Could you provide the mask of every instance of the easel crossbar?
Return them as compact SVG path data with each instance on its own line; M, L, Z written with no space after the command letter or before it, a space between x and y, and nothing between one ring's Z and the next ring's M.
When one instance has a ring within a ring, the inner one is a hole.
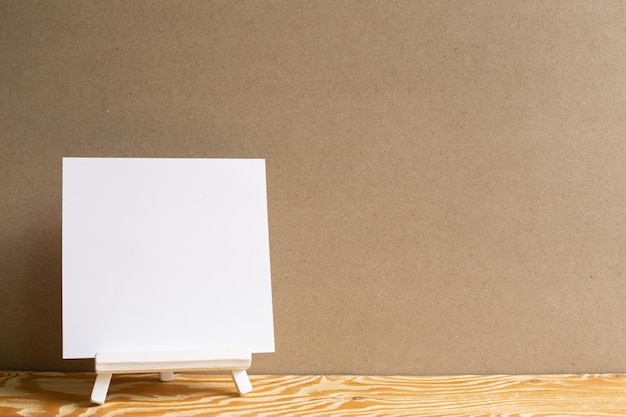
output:
M155 352L104 352L96 354L95 361L95 370L97 375L91 398L92 402L102 405L105 401L112 374L135 373L159 373L161 381L172 381L174 372L194 372L224 370L229 370L240 395L243 395L253 390L246 372L251 365L251 355L250 351L232 350L209 350L205 351Z

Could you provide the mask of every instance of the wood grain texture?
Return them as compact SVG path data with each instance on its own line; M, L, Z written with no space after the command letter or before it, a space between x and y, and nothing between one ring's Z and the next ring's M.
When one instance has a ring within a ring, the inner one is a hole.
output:
M88 402L95 375L88 373L21 372L0 372L0 416L196 416L415 416L626 416L626 376L613 374L583 375L495 376L447 376L428 377L398 376L250 376L255 390L243 397L238 396L229 375L177 374L173 382L159 382L156 374L143 374L114 376L106 403L99 407Z

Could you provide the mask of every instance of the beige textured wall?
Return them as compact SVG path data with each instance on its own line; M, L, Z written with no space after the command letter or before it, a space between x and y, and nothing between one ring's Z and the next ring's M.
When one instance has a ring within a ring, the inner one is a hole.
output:
M622 1L496 1L178 1L0 2L0 369L91 370L90 361L61 361L61 157L66 156L208 157L258 157L267 159L272 264L277 353L253 358L253 373L446 374L623 371L626 351L626 9Z

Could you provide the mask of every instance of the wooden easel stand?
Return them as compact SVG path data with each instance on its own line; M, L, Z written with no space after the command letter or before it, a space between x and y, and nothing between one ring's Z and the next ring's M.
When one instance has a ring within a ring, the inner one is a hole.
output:
M95 354L95 364L96 378L91 397L91 401L96 404L103 404L106 398L111 379L113 374L142 373L159 373L161 381L173 381L174 372L189 372L226 370L230 372L239 394L243 395L251 391L252 387L246 371L251 365L251 355L250 351L234 350L207 350L203 351L146 352L106 352Z

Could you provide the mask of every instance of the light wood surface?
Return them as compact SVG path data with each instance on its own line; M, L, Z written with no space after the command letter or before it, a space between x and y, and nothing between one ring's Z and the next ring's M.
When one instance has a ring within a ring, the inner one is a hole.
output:
M0 372L0 416L131 416L205 416L488 416L626 416L626 376L612 374L586 375L490 376L445 376L427 377L405 376L250 376L255 390L243 397L239 397L228 375L176 374L173 382L160 382L156 374L115 375L111 384L107 403L99 407L89 403L89 394L96 375L87 373L18 372Z

